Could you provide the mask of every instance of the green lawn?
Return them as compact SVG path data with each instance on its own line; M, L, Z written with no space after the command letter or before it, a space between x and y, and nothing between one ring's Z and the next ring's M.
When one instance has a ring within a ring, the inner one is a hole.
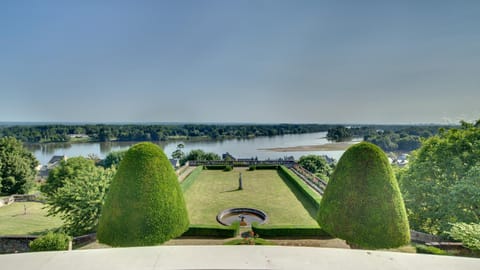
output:
M56 217L46 217L47 210L43 209L44 204L32 202L16 203L0 208L0 235L16 235L39 234L43 231L56 228L62 225L62 223L60 219ZM24 214L24 204L28 211Z
M314 218L316 214L316 209L313 205L303 198L303 195L295 190L290 183L285 182L275 170L262 170L250 171L236 168L235 170L228 172L213 170L203 170L189 189L185 192L185 196L191 224L218 224L216 220L216 215L221 211L228 208L243 207L257 208L266 212L269 218L268 224L281 225L316 225L317 223ZM239 172L242 172L243 184L243 190L237 190L238 184Z

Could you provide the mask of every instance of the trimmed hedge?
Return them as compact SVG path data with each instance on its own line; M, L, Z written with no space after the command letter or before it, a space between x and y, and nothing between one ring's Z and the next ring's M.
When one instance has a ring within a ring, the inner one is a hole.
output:
M260 164L256 165L251 165L249 166L249 170L253 171L254 170L276 170L281 166L277 165L265 165Z
M443 250L432 246L421 245L417 245L415 246L417 254L418 253L426 254L441 255L448 255L448 253L447 252Z
M47 234L39 237L29 243L30 250L35 252L38 251L59 251L68 249L69 242L71 238L65 234L59 233L48 232Z
M182 236L193 236L206 237L210 237L229 238L237 236L240 228L239 222L236 222L229 226L211 225L205 225L201 224L191 225L188 229Z
M280 176L282 177L291 183L298 190L318 209L320 204L321 198L319 194L314 191L305 183L292 172L287 168L284 166L279 166L278 171Z
M204 165L204 167L203 165L204 169L211 170L225 170L227 167L227 165Z
M274 243L261 238L254 238L253 241L255 243L250 243L248 239L242 238L244 239L236 239L225 242L223 245L277 245Z
M183 194L174 171L167 157L157 145L145 142L137 144L130 148L121 162L109 189L99 222L97 237L99 242L114 246L134 246L157 245L181 235L188 229L189 223L188 216Z
M326 189L322 199L317 220L322 228L333 236L346 240L350 244L361 247L374 249L398 247L410 243L410 232L406 212L401 193L389 162L385 154L379 147L367 142L361 142L348 148L339 161Z
M200 174L203 169L203 166L196 166L198 167L194 169L180 184L181 187L183 192L186 192L188 189L194 182Z
M313 226L291 225L260 225L256 223L252 223L252 230L261 237L265 238L286 237L315 237L328 236L330 235L318 226Z

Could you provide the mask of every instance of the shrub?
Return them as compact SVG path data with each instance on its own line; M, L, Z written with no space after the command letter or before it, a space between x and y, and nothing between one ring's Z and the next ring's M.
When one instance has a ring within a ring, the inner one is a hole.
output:
M453 223L451 229L446 233L454 239L462 242L464 246L472 250L480 251L480 224L471 223L471 224L461 222L459 223Z
M401 246L410 242L409 228L404 203L396 180L386 156L380 148L370 143L363 142L352 146L343 154L325 190L320 206L318 220L321 227L331 235L345 240L351 244L366 248L391 248Z
M225 242L224 245L275 245L275 243L271 242L261 238L255 238L252 240L250 241L245 239L236 239ZM252 241L254 242L252 243L251 241Z
M314 191L305 183L295 175L287 168L284 166L280 166L279 169L279 173L282 178L290 183L308 199L314 206L318 208L320 203L321 198L319 194L318 194Z
M205 164L204 169L211 170L225 170L227 166L228 165L206 165Z
M417 254L418 253L426 254L443 255L447 255L447 252L441 249L432 246L418 245L417 245L415 246Z
M189 221L183 194L174 171L166 156L157 145L150 143L139 143L130 148L125 155L112 182L103 207L99 223L97 235L99 242L114 246L133 246L154 245L162 243L172 238L178 237L188 229Z
M191 225L188 229L182 236L191 236L208 237L212 237L227 238L234 237L238 234L240 226L238 221L229 226L211 225Z
M311 237L330 236L323 229L318 226L312 226L290 225L260 225L256 223L252 223L252 229L256 234L260 235L265 238L272 237Z
M257 170L256 169L256 165L250 165L248 170L251 171Z
M232 166L228 165L226 165L224 169L224 171L232 171L233 170Z
M276 170L280 167L277 165L265 165L259 164L261 165L253 165L255 166L257 170Z
M49 232L49 233L38 238L37 238L29 243L30 250L33 251L54 251L67 250L68 248L69 242L71 239L70 237L64 234L58 233Z

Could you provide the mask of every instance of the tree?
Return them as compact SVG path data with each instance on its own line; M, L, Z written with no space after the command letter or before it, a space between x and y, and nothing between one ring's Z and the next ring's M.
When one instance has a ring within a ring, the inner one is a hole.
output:
M87 171L92 170L95 166L94 161L83 157L73 157L65 161L61 161L60 165L55 168L51 170L49 174L45 184L41 186L40 190L47 195L51 195L56 192L57 188L61 188L68 179L76 179L83 171Z
M332 171L332 169L323 156L313 155L311 155L301 156L298 162L302 167L318 176L323 179L328 180L329 177Z
M113 246L133 246L154 245L162 243L172 238L179 236L188 229L189 221L183 194L172 166L163 152L157 145L150 143L139 143L130 148L125 155L111 184L100 218L97 235L99 241Z
M0 138L0 183L1 193L8 194L23 194L28 192L33 185L34 178L36 174L35 168L38 166L38 162L31 152L25 149L20 141L12 137Z
M211 152L209 152L207 153L200 149L194 149L196 150L192 150L180 160L180 162L182 165L186 163L186 161L195 160L219 160L221 159L219 155L215 153Z
M172 153L172 158L177 159L181 160L180 159L184 158L185 155L183 151L184 146L185 145L180 143L180 144L177 145L177 149Z
M321 227L331 235L345 240L351 244L365 248L388 248L401 246L410 242L409 226L402 197L396 180L386 156L380 148L370 143L362 142L348 148L339 161L326 189L321 202L318 217L318 221Z
M63 222L63 229L70 235L81 235L96 231L100 214L101 208L104 202L105 195L109 187L111 180L115 173L115 169L104 169L101 167L87 166L78 172L75 176L66 178L62 183L63 185L47 196L47 203L49 206L48 215L60 216Z
M400 179L400 184L409 216L410 224L415 230L423 231L434 234L444 233L450 229L451 223L460 222L480 222L480 185L479 181L480 173L480 129L464 122L461 128L444 131L439 134L424 141L421 148L414 152L410 159L408 167Z
M104 168L110 168L114 166L117 167L124 156L126 152L126 150L124 151L113 151L109 153L101 163Z

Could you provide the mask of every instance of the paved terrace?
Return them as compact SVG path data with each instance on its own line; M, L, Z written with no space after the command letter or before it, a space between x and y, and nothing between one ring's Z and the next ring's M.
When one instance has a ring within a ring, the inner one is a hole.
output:
M353 269L357 270L376 269L388 270L393 269L423 269L447 270L456 269L480 269L480 259L445 256L426 255L376 251L338 249L324 248L262 246L157 246L153 247L121 248L56 252L46 252L0 255L0 263L1 269L30 270L58 270L113 269L117 270L146 269L154 270L159 269L311 269L340 270Z

